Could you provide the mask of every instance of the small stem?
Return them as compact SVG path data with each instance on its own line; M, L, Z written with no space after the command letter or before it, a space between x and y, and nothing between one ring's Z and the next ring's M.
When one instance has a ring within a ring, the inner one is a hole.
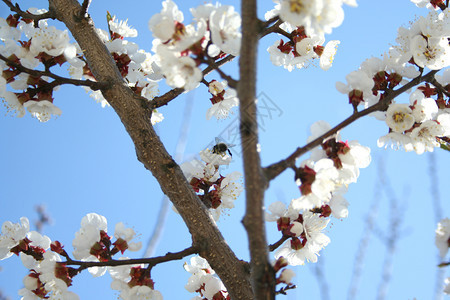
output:
M51 10L45 13L38 15L32 14L28 12L21 10L19 4L16 3L14 6L11 1L7 0L2 0L10 9L11 11L15 12L19 15L24 19L31 19L34 21L35 27L37 27L40 20L47 19L55 19L56 17L53 11Z
M55 85L70 84L77 86L87 86L93 90L97 90L107 88L107 84L105 83L97 82L89 80L80 80L67 78L59 76L48 71L43 71L33 70L25 67L20 64L16 63L0 54L0 59L6 62L8 66L12 67L20 71L36 77L46 76L56 80L51 83Z
M417 77L400 88L396 90L392 90L386 94L384 98L374 105L361 111L353 113L352 115L328 131L304 146L298 148L287 158L264 168L264 172L268 181L269 181L275 178L288 168L294 166L297 158L323 143L325 139L335 134L340 130L346 127L360 118L376 111L385 111L393 99L399 95L424 81L429 82L439 70L433 70L425 75Z
M279 27L283 22L282 20L278 20L277 22L270 27L269 27L265 29L261 32L261 37L263 37L271 33L276 32L285 36L289 38L290 39L292 39L292 35L288 33L280 28Z
M175 260L179 260L185 257L193 254L198 253L198 247L192 246L181 251L173 253L169 252L166 255L157 257L149 258L130 259L122 260L112 260L101 262L78 261L70 259L69 258L65 261L59 263L67 265L78 265L81 267L77 270L80 272L85 269L92 267L117 266L127 265L142 264L148 264L150 268L154 267L158 264L166 262Z
M446 95L448 97L450 97L450 94L435 78L434 76L430 81L427 81L430 83L435 86L435 87L439 89L439 91Z
M171 101L184 92L184 88L174 88L163 95L156 97L151 101L149 102L149 106L152 110L168 104ZM204 77L215 69L232 60L236 57L232 55L228 55L228 56L219 61L215 63L214 68L213 66L209 66L205 68L202 72Z
M278 248L280 246L287 240L291 237L288 237L290 236L284 235L279 239L281 240L279 240L273 244L269 245L268 248L270 252L272 252Z
M83 1L79 17L81 18L86 17L87 12L90 4L92 0L83 0Z

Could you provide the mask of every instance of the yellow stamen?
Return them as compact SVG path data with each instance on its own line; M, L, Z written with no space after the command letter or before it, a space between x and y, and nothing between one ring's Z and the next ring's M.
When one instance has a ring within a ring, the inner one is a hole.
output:
M289 1L290 5L290 8L291 12L299 13L303 10L304 6L302 2L302 0L291 0Z

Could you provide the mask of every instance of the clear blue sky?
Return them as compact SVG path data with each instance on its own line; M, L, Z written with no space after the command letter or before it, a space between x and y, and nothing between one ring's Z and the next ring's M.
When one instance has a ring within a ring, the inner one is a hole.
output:
M62 116L42 124L28 115L21 119L8 116L0 117L0 222L7 220L17 222L21 216L27 216L32 221L36 219L35 206L44 203L53 222L43 232L53 240L59 240L70 253L72 240L84 215L92 211L106 216L111 234L117 222L122 221L135 229L144 245L153 230L160 205L162 194L155 180L136 158L134 148L120 121L111 108L103 109L80 88L63 87L55 95L55 104L63 110ZM392 276L385 299L434 299L437 250L434 245L435 222L432 190L439 191L442 217L448 216L448 167L450 163L450 153L437 149L432 158L429 153L419 156L414 153L380 149L376 145L377 138L387 133L387 125L371 118L357 122L342 132L343 140L356 140L372 149L372 163L369 168L361 170L359 182L350 186L346 198L350 202L349 217L343 220L333 219L326 231L332 240L319 257L328 287L329 299L346 299L358 246L362 236L370 238L364 262L356 299L375 299L382 279L382 267L386 253L385 241L393 230L390 224L389 195L397 199L399 208L394 212L403 216L398 227L401 237L396 245L392 268ZM346 96L336 92L335 81L345 81L345 76L371 56L379 56L395 42L397 28L427 13L427 9L418 9L409 1L373 1L361 0L357 8L345 7L345 23L326 38L341 40L333 66L327 73L316 66L290 72L271 64L266 48L278 38L270 35L262 40L259 55L258 91L263 92L279 107L281 115L274 115L260 128L263 164L267 165L283 158L305 143L311 123L324 119L334 126L352 112ZM186 155L194 155L208 145L226 128L233 125L236 115L225 121L205 120L205 114L210 102L205 86L182 96L160 110L165 117L158 130L169 151L173 154L189 98L193 104ZM106 10L120 19L129 19L128 23L138 30L139 36L132 40L150 52L152 35L147 28L148 19L161 8L159 1L109 1L93 0L90 11L96 26L106 29ZM184 260L157 266L153 271L155 286L168 299L189 299L194 296L183 289L189 276L182 266ZM242 259L248 259L246 235L241 223L244 204L241 196L233 210L218 223L227 241ZM179 216L170 211L156 255L182 250L190 245L190 238ZM117 299L116 293L109 288L110 277L92 278L89 273L75 277L73 290L83 299ZM15 300L27 271L16 257L0 262L0 291ZM314 272L314 264L296 267L298 289L279 299L320 299L320 290ZM266 199L268 204L278 200L287 202L299 195L291 173L286 172L271 184ZM379 206L375 222L376 234L364 230L369 210L375 202ZM189 7L195 7L205 1L177 1L186 18L190 19ZM384 180L392 186L392 190L379 187L380 174L377 169L381 164L385 170ZM21 7L45 7L47 2L41 1L21 1ZM225 173L241 169L242 163L239 155L234 155L235 161ZM436 182L430 182L429 165L431 159L435 159ZM272 1L260 1L260 16L273 7ZM269 242L277 241L279 235L269 223ZM236 60L223 69L236 77ZM0 5L3 18L7 13L6 6ZM237 1L225 1L221 4L237 5ZM207 79L219 79L216 73ZM127 253L135 258L140 254ZM162 84L161 91L168 90Z

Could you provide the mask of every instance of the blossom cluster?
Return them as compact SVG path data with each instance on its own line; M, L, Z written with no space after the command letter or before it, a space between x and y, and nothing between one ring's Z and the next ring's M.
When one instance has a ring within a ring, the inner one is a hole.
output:
M185 286L186 290L192 293L197 293L201 294L191 299L193 300L227 300L231 299L225 287L220 279L215 275L215 271L211 268L208 262L203 258L199 256L195 256L190 259L190 264L185 263L184 267L186 271L192 274Z
M152 50L156 53L156 59L161 71L165 78L168 85L174 88L181 88L187 91L197 88L204 77L199 65L203 63L213 62L230 55L235 56L240 54L241 34L240 30L241 20L240 16L232 6L205 4L191 9L193 20L191 24L184 24L184 15L173 1L167 0L162 3L163 8L160 13L154 15L148 22L148 26L154 37ZM225 88L226 84L213 94L215 107L207 112L207 119L214 115L218 118L226 117L230 108L237 105L236 93L229 88L226 97L218 96Z
M344 12L342 7L343 3L352 6L357 6L356 0L285 0L273 0L276 4L275 9L269 12L272 16L278 16L286 23L290 26L297 27L303 26L307 32L314 35L324 34L330 34L333 28L339 27L342 23L344 18Z
M0 260L8 258L14 254L19 255L24 266L30 270L29 274L23 279L24 287L19 292L23 300L32 299L80 299L76 294L67 289L72 285L72 280L81 270L67 266L74 262L59 241L51 241L50 238L35 231L30 231L28 218L22 217L19 223L14 223L7 221L3 223L0 238ZM80 230L76 233L73 242L73 257L82 262L106 262L111 260L114 255L127 251L138 251L141 247L141 243L132 242L135 236L134 229L126 228L123 223L118 223L115 227L114 237L115 241L111 243L111 238L107 233L107 222L105 217L91 212L82 218ZM108 268L114 280L111 288L119 290L121 299L162 299L160 293L154 290L154 284L148 271L141 266L107 267L98 267L92 266L87 269L94 276L104 275ZM67 260L63 262L61 257Z
M329 41L324 47L325 38L323 34L312 35L308 35L303 27L298 27L289 33L292 37L290 41L286 42L282 39L276 42L266 50L269 52L271 61L275 66L281 66L290 71L296 68L300 69L306 67L315 59L319 59L319 65L324 70L328 70L332 65L337 50L337 46L340 42L336 40Z
M238 106L239 100L235 89L228 87L228 83L225 81L220 82L212 79L208 86L208 90L212 97L210 98L212 105L207 111L206 116L208 120L213 116L217 119L224 119L228 117L231 111L232 107Z
M344 12L341 5L345 3L352 6L356 6L356 0L350 0L345 1L317 0L309 1L301 0L273 0L276 4L274 9L266 13L265 18L267 21L277 18L281 19L282 23L279 27L282 34L290 39L286 42L282 39L276 42L266 50L269 52L272 63L277 66L282 66L291 72L295 67L300 69L306 67L315 59L319 59L319 65L324 70L328 70L332 64L340 41L336 40L329 41L324 47L325 39L325 34L331 33L333 28L340 26L344 18Z
M109 32L98 28L96 30L98 35L107 48L110 52L122 76L129 87L138 95L145 98L150 101L159 94L158 81L163 78L156 57L150 53L140 48L137 44L126 39L138 36L137 30L130 27L127 21L120 21L108 13L107 16ZM95 78L84 61L80 58L75 65L73 62L69 68L69 72L72 78L79 79L85 78L95 81ZM88 92L92 92L89 95L104 107L109 104L100 91L92 91L89 87L84 87ZM151 121L152 125L163 120L163 115L155 109L152 114Z
M0 18L0 39L3 43L0 47L0 54L15 64L31 69L42 66L47 70L56 65L76 59L77 48L76 44L70 43L67 29L63 31L48 25L45 20L39 21L39 26L35 28L33 20L21 18L17 15L9 15L7 19ZM41 122L47 122L52 115L61 115L61 110L53 104L53 92L58 86L49 83L49 78L45 76L27 74L12 64L7 64L4 60L0 60L0 69L1 73L0 80L0 95L8 111L19 117L24 116L26 109ZM30 9L30 13L37 15L45 13L46 10ZM12 92L6 89L6 84L19 92ZM25 39L21 40L23 34Z
M397 38L398 45L391 47L388 52L384 54L382 59L378 58L371 58L362 63L359 69L350 73L346 76L347 84L339 82L335 85L340 92L348 95L349 101L356 111L358 106L362 105L366 108L378 103L393 89L408 82L405 78L415 78L421 75L425 67L437 71L450 65L450 48L449 44L450 30L448 24L450 20L450 10L446 9L439 13L433 9L426 17L422 17L413 23L409 29L401 27ZM447 143L450 133L450 105L449 101L450 81L450 74L448 69L440 76L436 75L433 83L418 87L410 96L410 103L399 103L392 101L386 111L378 111L372 115L385 122L389 128L389 133L378 140L379 147L390 145L403 148L407 151L415 151L418 155Z
M181 168L186 178L199 197L209 210L214 220L219 220L221 213L226 209L230 209L234 207L234 202L243 190L243 187L239 181L242 176L240 172L235 171L225 176L221 175L219 169L221 165L229 165L232 160L231 152L228 148L233 146L220 141L216 139L216 145L211 149L207 148L199 153L201 160L195 159L182 164Z
M367 167L371 160L369 148L362 146L356 141L346 142L340 141L339 134L325 140L322 145L312 150L310 158L301 162L295 173L295 179L302 196L292 200L288 207L283 202L275 202L270 205L266 214L266 220L270 222L277 222L277 228L287 240L275 253L276 258L285 257L290 265L301 265L306 261L317 262L317 255L331 240L322 232L328 224L330 215L339 218L346 218L348 214L348 203L343 195L346 191L348 184L356 182L359 175L359 169ZM312 135L307 141L312 141L331 129L330 125L322 120L311 126Z
M8 110L15 113L16 117L23 117L26 109L41 122L46 122L54 115L59 116L62 112L54 103L53 93L59 86L66 82L55 80L51 82L49 77L41 75L50 73L51 68L57 65L68 64L68 73L72 79L88 79L92 81L96 81L88 66L80 48L77 43L71 43L67 29L63 31L49 25L47 20L40 20L38 24L34 24L34 20L22 18L18 15L11 15L6 19L0 18L0 39L3 43L0 47L0 53L5 59L0 60L0 68L2 72L0 79L0 95ZM159 92L157 81L162 78L159 68L155 63L155 58L149 53L139 49L138 45L128 41L123 38L137 36L137 31L129 27L127 22L120 22L108 14L109 34L105 30L97 29L98 34L111 53L124 79L132 90L139 95L149 100L153 99ZM86 90L91 92L91 96L104 106L108 104L99 90L92 91L87 85ZM152 116L152 124L162 120L162 115L155 111ZM39 15L47 11L30 8L28 12ZM40 68L44 69L40 74L32 71ZM18 92L13 92L6 89L7 85Z

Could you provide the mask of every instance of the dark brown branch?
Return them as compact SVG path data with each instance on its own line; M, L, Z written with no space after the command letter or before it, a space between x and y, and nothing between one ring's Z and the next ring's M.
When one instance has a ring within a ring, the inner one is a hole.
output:
M102 89L102 94L117 114L134 144L138 160L151 172L158 182L164 194L166 194L182 217L192 237L192 245L197 246L202 257L206 259L225 285L232 299L254 299L248 271L228 245L211 217L209 212L195 193L183 173L180 167L169 153L156 133L149 119L149 105L144 105L141 99L135 97L135 93L125 83L110 53L96 32L93 22L90 18L76 19L81 10L81 5L75 0L49 0L49 5L57 14L58 19L64 23L72 34L82 50L93 76L100 82L107 82L112 85L107 89Z
M19 5L17 2L14 6L11 1L7 0L3 0L3 1L10 9L12 11L16 13L24 19L29 19L33 20L36 27L38 26L38 22L41 20L46 19L55 19L56 17L54 13L51 9L47 12L43 14L37 15L21 10Z
M224 73L215 62L213 59L210 59L201 61L207 64L219 73L221 77L227 81L228 86L229 86L234 89L238 88L237 87L237 80L233 79L231 76Z
M242 42L240 52L239 68L240 74L238 88L238 97L240 101L240 131L244 168L246 199L246 212L243 221L248 237L250 253L251 282L254 294L254 299L261 300L275 300L275 287L276 283L274 271L268 259L268 254L263 207L264 207L264 194L267 183L264 178L261 166L261 161L258 149L258 131L256 99L257 45L259 38L260 22L256 15L257 9L257 0L243 0L241 4L242 20Z
M434 76L429 82L430 83L436 87L437 89L438 87L439 92L441 92L447 96L448 97L450 97L450 93L446 90L446 88L439 83L435 78Z
M20 64L16 63L0 54L0 59L6 62L7 65L19 71L36 77L40 77L45 76L56 80L51 83L54 86L66 84L69 84L77 86L86 86L93 90L97 90L107 88L108 85L105 83L97 82L89 80L80 80L62 77L48 71L42 71L30 69L25 67Z
M264 172L268 181L269 181L275 178L288 168L295 166L295 160L304 154L323 143L325 139L335 134L340 130L346 127L360 118L376 111L385 111L388 107L392 100L402 93L423 82L428 82L433 79L438 70L434 70L425 75L417 77L398 89L386 93L384 98L374 105L359 112L356 112L333 128L328 131L304 146L298 148L287 158L264 168Z
M149 108L151 109L155 109L168 104L171 101L177 97L184 92L184 89L180 88L174 88L163 95L156 97L151 101L149 103ZM209 65L209 66L205 68L202 72L203 73L203 77L205 76L214 70L217 69L224 64L228 62L233 60L236 56L229 55L228 56L217 62L215 62L214 66Z
M267 28L272 24L275 22L281 21L280 20L279 16L276 16L266 21L260 21L260 26L263 28ZM282 21L281 24L283 23Z
M150 269L158 264L167 262L175 260L179 260L190 255L198 253L199 249L193 246L180 251L172 253L170 252L163 256L154 257L150 258L128 259L124 260L112 260L101 262L78 261L69 259L60 263L67 265L78 265L81 267L77 270L80 272L85 269L92 267L118 266L126 265L143 264L148 264Z
M287 295L286 291L293 289L296 289L297 286L293 284L289 284L279 290L276 291L276 295L282 294L283 295Z
M92 0L83 0L83 2L81 7L80 16L78 17L86 17L87 15L88 9Z
M261 37L263 37L271 33L272 33L276 32L285 36L289 38L290 39L292 39L292 35L283 30L279 27L283 22L282 20L278 20L277 22L270 27L264 29L261 33Z
M279 240L273 244L269 245L268 249L269 249L270 253L271 252L275 250L280 246L287 240L291 237L288 237L290 236L284 235L279 239L281 240Z
M443 262L439 264L438 267L441 268L445 267L450 266L450 262Z

